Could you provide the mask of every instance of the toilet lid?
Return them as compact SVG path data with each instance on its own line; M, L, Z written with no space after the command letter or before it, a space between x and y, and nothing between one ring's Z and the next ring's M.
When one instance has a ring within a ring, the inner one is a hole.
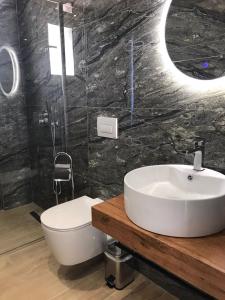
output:
M48 209L41 214L41 223L46 226L54 230L64 230L75 229L81 227L86 226L91 223L91 207L104 201L98 199L93 199L84 195L83 197L78 198Z

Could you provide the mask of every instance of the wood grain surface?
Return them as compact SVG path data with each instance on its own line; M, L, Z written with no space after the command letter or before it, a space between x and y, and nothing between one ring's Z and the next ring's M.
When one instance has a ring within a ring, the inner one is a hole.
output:
M125 245L138 253L189 283L199 289L218 299L225 299L225 231L218 234L202 238L175 238L158 235L140 228L130 221L125 212L124 207L124 199L122 194L92 208L92 222L94 226L118 240Z

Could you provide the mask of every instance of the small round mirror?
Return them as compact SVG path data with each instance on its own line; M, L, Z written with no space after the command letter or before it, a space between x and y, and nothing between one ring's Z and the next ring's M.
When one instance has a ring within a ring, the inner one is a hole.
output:
M216 79L225 76L225 0L173 0L168 13L166 25L166 43L168 52L171 59L178 69L185 74L193 78L204 80Z
M3 94L7 97L11 97L17 92L20 80L19 67L17 56L15 52L12 48L7 46L2 46L4 47L0 47L0 88Z

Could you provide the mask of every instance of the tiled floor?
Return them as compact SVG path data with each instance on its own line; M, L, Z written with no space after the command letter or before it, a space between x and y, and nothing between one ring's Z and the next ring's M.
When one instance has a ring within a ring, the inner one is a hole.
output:
M163 300L171 300L177 299L171 295L145 277L139 274L133 283L121 291L110 289L105 285L104 276L104 266L102 261L98 261L91 264L80 265L79 267L63 267L58 264L51 255L44 240L29 245L16 251L0 255L0 300L54 300L98 300L148 300L152 299Z
M26 205L16 208L4 211L2 209L0 212L0 254L6 252L43 237L43 233L40 225L30 214L31 211L41 212L41 210L35 203L31 203Z

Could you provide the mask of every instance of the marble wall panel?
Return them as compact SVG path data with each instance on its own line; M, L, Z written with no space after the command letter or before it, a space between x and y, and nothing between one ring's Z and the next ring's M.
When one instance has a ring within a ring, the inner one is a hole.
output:
M56 147L56 151L62 151L64 142L63 96L62 83L62 75L52 75L51 71L49 49L48 24L59 26L59 12L57 3L50 1L41 1L31 0L29 1L17 1L19 26L20 32L21 55L24 71L24 89L26 93L26 99L27 115L29 134L29 142L31 165L36 175L32 182L33 194L33 199L41 206L46 208L55 204L54 195L52 187L53 173L53 140ZM45 115L49 121L45 124L40 124L39 121L43 121ZM55 131L53 134L53 126L51 124L55 124ZM62 64L60 60L55 63ZM52 136L55 135L55 140Z
M1 138L0 143L0 203L1 201L0 208L8 209L32 201L30 196L32 172L30 166L28 135L25 100L23 86L23 82L21 79L18 91L13 98L6 98L1 91L0 94L0 134ZM23 70L21 62L18 25L17 18L16 1L12 0L0 0L0 46L6 45L13 48L17 56L20 63L20 72L23 73ZM4 72L9 72L6 68ZM7 74L3 75L7 77Z
M224 156L223 152L224 138L223 128L224 100L225 93L222 86L199 89L195 86L179 80L171 71L169 67L162 58L161 46L160 23L166 1L126 1L126 7L121 9L119 5L111 9L102 16L98 18L93 10L91 22L86 21L87 41L87 86L89 142L88 141L89 181L91 192L96 196L106 198L123 191L123 178L126 172L138 167L154 164L171 163L193 164L193 155L188 155L184 153L192 149L195 138L199 136L206 139L206 147L205 166L224 172ZM97 137L96 123L98 115L119 117L119 140L113 140ZM99 4L103 12L101 4L97 1L92 3L96 10ZM119 72L121 77L117 78Z
M74 3L73 14L64 12L63 17L64 17L63 24L64 22L64 27L73 29L72 30L73 54L73 58L74 62L73 64L74 76L66 76L65 88L66 92L67 104L68 107L87 107L86 86L86 82L87 72L85 52L86 50L86 34L83 20L79 19L85 14L79 15L78 7ZM66 59L70 59L68 56ZM72 60L70 63L72 64Z
M193 155L185 155L186 151L192 149L194 140L198 136L206 138L206 150L205 165L224 172L224 160L223 149L225 144L224 137L224 99L225 93L221 85L214 88L208 87L202 89L181 80L175 76L162 56L160 26L159 27L167 0L159 0L125 1L80 0L71 2L73 6L72 13L64 12L64 26L72 28L73 36L74 64L75 76L66 76L65 91L67 106L68 132L68 152L73 157L77 196L83 193L104 198L123 192L123 177L128 171L145 165L167 163L193 163ZM45 170L46 178L42 177L49 190L43 189L43 199L51 194L50 180L52 167L51 159L51 136L48 127L39 128L36 117L46 108L59 102L58 110L62 111L63 100L61 78L50 75L47 48L46 22L58 22L57 12L50 4L43 1L30 0L19 3L19 17L21 21L21 37L23 50L24 67L27 71L26 82L28 115L34 166L40 164L39 175ZM96 123L98 115L119 117L119 140L113 140L97 137ZM34 24L33 29L28 28L30 23ZM59 132L58 150L61 144ZM38 158L39 150L43 154Z
M104 197L111 196L123 191L123 178L126 173L136 168L148 165L174 163L193 164L193 154L186 153L194 150L194 142L198 136L206 138L206 149L204 166L215 169L224 173L225 167L225 161L223 153L223 146L225 141L225 137L223 128L224 116L224 109L218 109L214 111L210 111L200 109L196 110L166 109L137 109L132 115L128 110L110 109L93 109L89 114L89 178L92 191L95 195ZM110 116L117 116L119 119L119 140L113 140L97 137L96 126L97 115ZM215 149L215 145L219 146Z

